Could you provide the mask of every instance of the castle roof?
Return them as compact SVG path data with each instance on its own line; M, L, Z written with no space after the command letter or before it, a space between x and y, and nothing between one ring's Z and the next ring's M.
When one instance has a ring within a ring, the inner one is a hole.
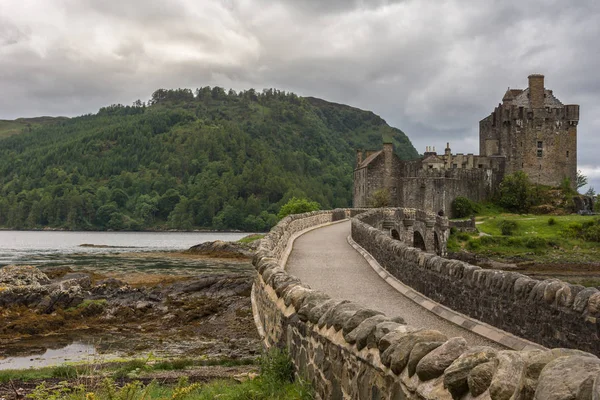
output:
M509 88L505 94L503 98L503 102L506 101L510 101L514 99L516 97L524 91L521 89L511 89Z
M444 163L444 160L438 156L434 154L424 157L422 160L423 163Z
M520 107L530 108L529 89L522 90L510 89L504 96L506 99L510 92L514 97L511 99L507 99L507 100L511 101L513 105ZM552 90L544 89L544 107L559 108L564 108L563 104L554 96ZM521 93L516 94L517 91Z
M381 150L372 154L364 160L362 162L358 167L359 168L363 168L370 164L373 161L381 154L384 152Z

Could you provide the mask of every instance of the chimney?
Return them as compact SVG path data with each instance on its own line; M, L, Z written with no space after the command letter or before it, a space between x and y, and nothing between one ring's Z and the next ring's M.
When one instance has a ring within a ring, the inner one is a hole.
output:
M394 145L390 142L385 141L383 145L384 163L384 170L383 185L389 192L392 196L396 193L393 188L393 183L394 179L393 174L393 157Z
M391 157L393 153L393 144L391 143L384 143L383 146L383 151L386 158L389 157L390 157L391 160Z
M356 151L356 166L359 167L363 160L363 151L364 150L358 149Z
M447 145L445 149L445 155L451 155L451 149L449 145L449 142L447 142Z
M544 75L538 74L533 74L528 77L529 81L529 88L530 104L532 109L539 109L544 107L544 99L545 95L544 90Z

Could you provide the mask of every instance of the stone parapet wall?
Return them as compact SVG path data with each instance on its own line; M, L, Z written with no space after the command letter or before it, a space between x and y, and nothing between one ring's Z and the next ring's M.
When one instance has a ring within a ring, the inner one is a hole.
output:
M600 355L599 327L600 307L600 292L596 289L566 283L555 279L540 281L515 272L488 270L459 261L446 259L422 252L393 240L370 224L381 211L375 210L353 219L352 238L367 251L389 272L404 283L435 301L464 314L545 346L577 348Z
M471 217L473 218L462 220L457 220L449 221L449 226L450 228L454 228L462 232L475 232L477 228L476 227L476 222L474 217ZM367 221L362 221L365 222Z
M405 325L401 319L391 319L378 312L346 300L335 300L323 293L311 289L283 269L280 262L286 255L290 238L308 228L333 221L358 212L346 209L342 210L314 212L286 217L261 242L253 262L257 271L252 297L255 320L266 347L278 346L287 348L299 375L312 383L318 399L387 399L391 400L418 399L488 399L525 400L592 399L592 393L600 394L600 360L593 355L576 350L499 351L486 347L469 347L463 338L448 338L440 332L415 328ZM364 242L379 243L384 235L355 217L352 228ZM425 254L406 249L413 263ZM368 212L359 217L367 220L373 216ZM386 236L395 246L407 247Z

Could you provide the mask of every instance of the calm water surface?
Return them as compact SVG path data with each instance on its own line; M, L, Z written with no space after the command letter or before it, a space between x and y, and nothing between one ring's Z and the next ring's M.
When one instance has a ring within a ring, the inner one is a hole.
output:
M107 272L124 273L138 272L151 273L170 273L179 274L221 272L246 272L251 270L250 264L223 260L184 257L181 252L196 244L216 240L235 241L247 235L247 233L190 232L83 232L29 231L0 231L0 267L7 265L33 265L43 269L49 267L69 267L75 270L92 270L99 273Z
M200 243L217 240L234 241L245 236L249 233L189 232L68 232L47 231L0 231L0 266L12 264L42 264L48 261L48 257L55 259L61 256L84 255L90 256L120 253L175 251L181 251ZM107 247L82 247L82 244Z

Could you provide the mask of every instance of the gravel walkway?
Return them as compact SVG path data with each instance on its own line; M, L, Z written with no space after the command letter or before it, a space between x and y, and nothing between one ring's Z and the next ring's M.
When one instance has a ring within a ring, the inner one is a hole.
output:
M287 264L288 272L296 276L313 288L324 292L335 298L351 300L373 309L381 311L390 317L402 316L410 326L440 330L449 337L463 336L472 345L485 345L505 349L501 345L475 334L441 318L402 295L384 281L369 265L364 258L347 243L346 239L350 232L350 221L313 230L297 238Z

